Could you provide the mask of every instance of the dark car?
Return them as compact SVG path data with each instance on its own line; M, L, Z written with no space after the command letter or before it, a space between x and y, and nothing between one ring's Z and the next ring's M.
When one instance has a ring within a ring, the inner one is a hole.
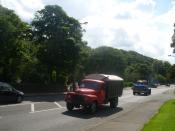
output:
M9 84L2 82L0 82L0 100L1 104L3 102L17 102L18 103L22 102L22 101L24 97L24 93L20 91L19 91L14 88Z
M150 86L152 88L157 88L158 86L159 85L155 83L151 83Z
M168 83L164 84L167 86L170 86L170 84Z

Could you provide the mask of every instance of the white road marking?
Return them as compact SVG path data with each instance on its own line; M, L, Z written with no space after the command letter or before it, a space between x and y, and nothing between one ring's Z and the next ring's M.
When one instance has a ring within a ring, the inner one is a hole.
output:
M55 102L54 102L59 108L63 108L62 107L59 103Z
M1 108L7 107L11 107L21 105L29 105L31 103L23 103L21 104L16 104L8 105L4 105L0 106L0 108L3 107Z
M34 103L31 103L31 112L35 112L34 107Z
M0 118L1 119L2 119L1 115Z
M55 108L44 110L42 110L31 112L28 113L36 113L43 112L56 110L63 109L66 107L61 107L63 108Z

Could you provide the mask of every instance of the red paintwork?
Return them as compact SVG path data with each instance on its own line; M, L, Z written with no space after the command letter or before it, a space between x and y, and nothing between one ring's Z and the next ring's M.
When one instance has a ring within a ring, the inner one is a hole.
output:
M104 88L104 82L99 80L88 79L84 79L84 80L81 81L88 81L92 82L99 83L99 90L95 90L87 88L88 87L80 88L77 89L73 92L68 92L66 96L66 99L65 100L70 102L71 101L71 97L73 97L75 95L80 95L84 97L85 99L86 97L85 102L84 104L89 103L90 105L90 102L96 101L98 105L99 104L104 104L105 102L105 96L106 96ZM69 95L69 99L68 97Z
M86 88L78 88L75 92L75 93L80 94L85 94L96 95L97 92L95 90Z

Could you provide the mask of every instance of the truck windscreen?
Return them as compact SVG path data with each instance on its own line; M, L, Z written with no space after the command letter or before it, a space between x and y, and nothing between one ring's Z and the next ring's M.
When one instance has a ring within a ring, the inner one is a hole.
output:
M99 89L99 83L95 82L88 81L84 81L80 83L80 88L87 88L97 90Z

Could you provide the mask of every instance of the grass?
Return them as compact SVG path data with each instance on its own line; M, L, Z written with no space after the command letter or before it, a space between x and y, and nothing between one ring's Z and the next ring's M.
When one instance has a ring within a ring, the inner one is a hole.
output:
M159 110L159 112L154 116L153 117L148 123L144 125L143 129L140 131L175 131L175 100L173 99L174 100L170 100L164 103Z

